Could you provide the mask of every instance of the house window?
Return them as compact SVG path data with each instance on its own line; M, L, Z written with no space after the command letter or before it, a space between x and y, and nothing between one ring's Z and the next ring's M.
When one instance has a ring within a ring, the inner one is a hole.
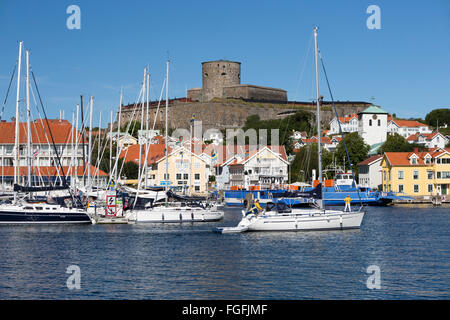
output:
M176 179L179 180L183 179L182 178L182 174L178 173L176 175Z
M417 160L415 157L411 159L411 164L417 164Z
M378 119L378 126L381 126L381 121L382 120Z
M413 188L414 192L415 193L419 193L419 185L415 184Z
M196 173L195 176L195 180L200 180L200 174Z
M403 185L399 185L398 187L398 191L399 193L403 193L404 191L404 186Z
M170 174L164 174L164 180L169 180L170 178Z
M189 174L183 174L183 179L185 180L189 179Z
M433 179L433 175L434 177L433 171L427 171L427 178L429 179Z
M200 191L200 186L195 186L194 189L196 191Z
M386 180L386 171L384 171L384 180Z
M425 164L430 164L431 163L431 159L429 158L425 158Z
M369 126L372 126L372 121L373 120L369 119Z
M432 184L428 184L428 192L431 193L433 192L433 185Z
M413 170L413 178L414 180L418 180L419 178L419 171L415 170L414 172Z
M398 178L399 180L403 180L404 178L404 172L405 171L402 170L398 171Z

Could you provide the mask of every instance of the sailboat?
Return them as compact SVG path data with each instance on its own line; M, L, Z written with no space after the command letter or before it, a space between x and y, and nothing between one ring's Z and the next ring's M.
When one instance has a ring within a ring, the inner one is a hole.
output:
M235 233L249 231L292 231L323 230L338 230L360 228L365 212L362 205L358 211L350 212L339 210L333 210L325 209L321 194L316 201L317 208L292 208L283 203L267 204L265 208L261 213L257 213L242 211L242 219L236 227L219 227L214 229L213 232L224 233ZM318 62L317 28L314 28L315 50L316 86L317 102L317 119L318 137L321 137L320 112L320 102ZM323 182L322 175L322 166L321 143L318 138L318 151L319 182ZM319 187L320 193L322 194L322 188Z
M127 212L125 216L128 220L138 222L151 222L155 223L178 222L205 222L221 220L225 214L217 203L211 203L202 198L198 197L180 196L175 194L169 190L167 180L165 184L165 191L166 195L164 203L154 204L154 201L149 201L143 206L136 206L136 202L140 194L140 180L138 183L138 189L135 196L135 200L131 209ZM169 70L169 61L167 61L166 70L166 94L165 117L165 176L168 177L168 104ZM168 202L170 197L172 201Z
M91 223L91 220L78 198L71 194L72 198L69 204L62 199L59 203L57 199L49 198L43 201L39 201L33 196L33 192L48 191L58 189L70 189L63 174L63 187L32 187L31 157L30 100L29 89L30 91L30 79L29 50L26 51L26 95L27 117L27 186L22 186L18 185L18 181L20 164L19 157L20 144L19 135L19 114L20 86L21 66L23 42L19 43L19 57L18 62L17 85L16 114L15 141L14 182L14 199L5 203L0 204L0 224L68 224ZM58 164L62 169L60 158L57 149L53 143L57 157Z

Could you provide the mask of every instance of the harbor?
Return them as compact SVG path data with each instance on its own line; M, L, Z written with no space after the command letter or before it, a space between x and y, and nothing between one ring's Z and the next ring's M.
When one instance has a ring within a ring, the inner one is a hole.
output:
M331 10L319 10L318 3L282 2L259 5L244 3L173 3L131 2L103 5L82 1L72 5L12 1L0 6L6 13L0 23L8 32L0 34L0 244L0 300L182 300L182 305L167 307L167 318L276 316L271 300L446 300L450 298L450 112L448 101L448 41L447 5L440 2L427 5L408 4L408 11L398 4L367 5L319 3ZM410 12L422 16L421 25L411 24ZM300 305L290 304L298 311L304 311Z
M360 229L347 231L311 232L264 232L221 235L210 232L216 226L235 226L241 218L240 208L226 208L223 221L210 223L142 224L74 226L22 226L0 227L1 255L0 267L2 283L1 298L6 299L133 299L186 299L190 300L247 299L287 299L291 300L312 299L449 299L448 277L449 273L449 207L413 206L406 205L391 207L369 207ZM81 271L81 290L68 290L66 269L70 265L78 265ZM369 290L366 283L370 275L366 269L373 265L379 266L381 271L381 289Z

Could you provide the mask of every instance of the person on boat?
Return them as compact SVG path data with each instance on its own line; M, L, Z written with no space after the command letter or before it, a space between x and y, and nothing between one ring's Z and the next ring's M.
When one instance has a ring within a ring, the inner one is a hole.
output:
M345 202L345 206L344 211L346 211L351 212L351 208L350 203L351 203L351 199L349 195L348 194L344 200Z
M262 211L262 208L259 203L259 202L258 198L253 204L250 210L250 213L252 213L256 215L261 211Z

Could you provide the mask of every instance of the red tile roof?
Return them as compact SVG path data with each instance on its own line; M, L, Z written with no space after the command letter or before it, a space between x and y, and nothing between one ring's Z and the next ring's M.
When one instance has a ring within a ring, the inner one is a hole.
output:
M354 113L349 116L339 117L339 121L342 123L346 123L353 119L354 118L358 119L358 115L355 113Z
M155 163L165 156L165 144L149 144L148 160L148 164L153 164ZM139 164L139 144L135 144L130 146L122 151L120 154L120 158L125 158L125 162L132 161ZM144 163L145 159L145 151L146 153L145 145L142 145L141 152L141 163ZM169 146L168 152L171 153L171 149Z
M383 153L387 160L391 165L406 166L425 165L424 159L428 153L433 159L441 155L445 152L450 152L450 148L441 149L435 148L437 149L430 149L429 151L421 152L389 152ZM410 158L414 153L417 157L417 164L411 164Z
M415 120L409 120L393 119L395 120L391 120L395 123L400 127L421 127L425 126L426 127L428 125L419 122Z
M45 119L37 119L30 123L32 143L37 144L43 144L52 143L50 131L56 144L65 144L71 142L72 134L72 126L69 121L65 120L53 119L48 119L49 127ZM15 122L0 122L0 144L15 144ZM27 141L27 122L19 122L19 143L24 145ZM74 142L77 137L80 144L83 141L80 133L76 131ZM84 143L87 143L86 139Z
M53 166L43 166L37 167L33 166L32 169L32 176L54 176L58 174L62 174L61 168ZM5 176L14 176L14 166L4 166L0 168L0 172ZM83 172L86 176L88 171L87 166L79 166L74 168L77 176L83 176ZM27 175L27 167L22 165L19 169L19 175ZM91 165L91 176L97 175L97 168ZM70 166L63 166L64 173L67 175L69 172ZM99 176L108 176L108 174L103 171L99 169L98 172Z

